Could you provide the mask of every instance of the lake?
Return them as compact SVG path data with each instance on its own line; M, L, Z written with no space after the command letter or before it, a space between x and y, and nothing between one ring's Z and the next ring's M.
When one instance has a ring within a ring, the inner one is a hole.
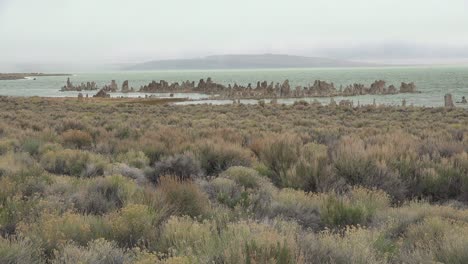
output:
M180 82L188 80L197 82L202 78L211 77L215 82L227 85L235 83L246 86L249 82L255 88L257 81L281 82L288 78L292 88L298 85L305 86L311 84L317 79L334 83L336 88L354 83L362 83L368 86L376 80L385 80L388 85L392 84L399 88L401 82L414 82L421 93L415 94L373 95L346 97L355 103L366 104L372 103L374 99L379 104L400 105L403 99L407 100L407 105L424 106L444 106L443 96L447 93L452 93L455 102L461 100L462 96L468 96L468 66L427 66L423 67L389 67L367 68L317 68L295 69L221 70L197 70L136 72L128 71L93 73L74 73L70 78L75 85L82 82L95 81L100 88L112 80L117 80L119 88L124 80L129 80L129 85L137 90L140 86L145 85L154 80L165 80L169 82ZM79 92L59 92L60 88L65 85L67 77L37 77L35 81L31 79L4 81L0 81L0 95L15 96L71 97L76 97ZM194 100L206 98L208 96L195 93L189 94L181 93L173 96L183 98L187 97ZM131 93L127 94L115 93L111 96L145 97L143 93ZM207 100L200 102L218 104L232 103L232 100ZM278 99L279 103L292 103L299 99ZM323 103L328 103L331 98L316 98ZM257 100L240 100L244 103L257 103ZM199 101L187 101L179 104L200 103ZM168 97L168 94L155 94L160 97ZM89 95L92 95L98 91L89 91ZM306 101L313 101L315 98L307 98ZM340 101L342 97L336 97L335 101Z

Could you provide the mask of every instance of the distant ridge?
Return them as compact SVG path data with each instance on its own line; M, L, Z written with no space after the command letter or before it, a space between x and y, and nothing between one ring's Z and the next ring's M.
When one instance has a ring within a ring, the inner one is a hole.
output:
M178 70L201 69L242 69L265 68L299 68L332 67L356 67L377 66L379 65L372 64L325 58L275 54L261 54L257 55L217 55L200 58L188 59L163 60L151 61L123 68L126 70Z

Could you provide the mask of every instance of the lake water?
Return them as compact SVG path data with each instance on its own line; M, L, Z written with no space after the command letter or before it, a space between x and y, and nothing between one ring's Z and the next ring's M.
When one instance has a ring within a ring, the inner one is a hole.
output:
M392 84L399 88L401 82L414 82L421 93L415 94L373 95L346 97L356 104L370 104L375 99L378 104L401 105L402 100L406 99L408 105L427 106L444 106L443 98L446 93L451 93L455 101L459 101L463 95L468 97L468 66L440 66L436 67L392 67L370 68L322 68L304 69L228 70L172 71L132 72L76 73L70 77L75 86L82 82L95 81L100 88L115 79L120 87L124 80L129 80L129 85L137 90L141 86L147 84L153 80L165 80L169 82L180 82L188 80L197 82L202 78L211 77L215 82L227 85L236 83L246 86L249 82L255 88L257 81L281 82L288 78L292 88L297 85L306 86L318 79L334 83L337 88L341 85L345 86L354 83L362 83L368 86L373 82L380 79L385 80L388 85ZM60 88L65 85L67 77L39 77L34 80L29 79L23 80L0 81L0 95L18 96L71 97L76 97L79 92L59 92ZM206 98L206 95L181 93L174 96L182 98L199 99ZM143 93L134 93L124 94L116 93L111 96L145 97ZM201 102L215 104L232 103L232 100L209 100ZM298 99L279 99L278 103L292 103ZM321 103L328 103L330 98L317 98ZM242 100L243 103L257 103L257 100ZM187 101L179 104L201 103L198 101ZM168 97L168 94L155 94L160 97ZM93 95L97 91L90 91L89 96ZM313 101L315 98L308 98L307 101ZM338 96L335 101L342 100Z

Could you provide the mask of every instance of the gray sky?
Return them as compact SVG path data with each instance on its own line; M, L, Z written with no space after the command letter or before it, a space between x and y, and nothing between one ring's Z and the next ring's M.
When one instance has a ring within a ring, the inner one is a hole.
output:
M255 53L277 53L314 56L323 56L370 61L408 59L423 59L428 60L451 59L456 60L468 58L468 0L269 0L91 0L0 0L0 65L11 65L37 63L74 64L103 64L141 62L154 59L187 58L218 54Z

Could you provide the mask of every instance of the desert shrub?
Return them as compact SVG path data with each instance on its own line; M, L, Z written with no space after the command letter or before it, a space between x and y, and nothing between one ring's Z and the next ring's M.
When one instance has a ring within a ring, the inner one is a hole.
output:
M19 233L31 238L36 243L40 243L42 247L48 255L52 254L53 250L57 249L61 246L70 241L72 241L80 245L85 245L90 241L102 237L106 237L109 231L108 227L105 226L101 218L95 216L83 215L68 212L62 215L59 215L51 213L43 213L36 222L30 223L23 223L19 228Z
M65 146L82 149L91 147L93 140L92 136L87 132L79 130L66 130L62 135L62 139Z
M135 192L136 187L133 182L121 176L110 176L106 177L102 177L93 179L86 183L84 190L74 196L74 202L75 206L80 212L88 214L104 214L124 206Z
M208 193L211 199L227 206L230 208L234 208L238 205L247 206L249 202L248 199L248 194L243 190L241 186L237 185L233 180L225 178L216 178L209 182L209 184L204 185L204 191Z
M281 216L281 217L295 221L304 227L317 229L321 226L320 211L320 202L315 195L305 193L304 191L285 188L278 191L274 197L271 207L271 216L274 217Z
M48 175L44 174L44 170L37 165L28 155L19 154L0 157L0 170L3 166L7 166L10 170L4 170L5 174L0 177L0 184L1 188L0 197L0 233L4 233L8 234L14 232L18 222L29 217L32 214L36 213L34 208L38 200L45 196L48 185L52 183L52 179ZM5 160L9 163L2 164Z
M252 161L251 152L237 145L232 144L224 142L218 142L206 141L204 142L200 142L196 147L196 155L200 162L201 167L206 175L215 175L233 166L243 166L247 167L251 165Z
M160 251L166 252L171 256L186 256L191 259L191 263L195 262L202 263L208 263L218 258L221 253L222 242L217 234L216 223L207 220L199 222L188 217L172 217L162 227Z
M140 169L132 167L129 167L128 165L121 163L118 164L114 164L112 168L112 173L122 175L129 178L133 179L139 184L143 184L147 182L144 171Z
M22 158L26 158L28 157L14 156L13 155L12 160L6 159L12 162L9 168L13 171L3 170L4 174L0 179L0 184L2 187L2 191L0 194L0 204L10 197L17 196L27 199L41 196L44 194L48 184L52 183L52 180L39 165L32 161L26 160L21 161ZM3 165L0 160L0 169L2 169ZM18 166L18 168L14 167Z
M37 169L37 164L34 159L32 159L30 155L26 153L14 153L10 152L6 154L1 156L0 157L0 171L2 176L21 174L24 171L29 171L29 169Z
M300 150L302 143L300 139L296 135L287 134L281 135L275 138L271 137L265 139L259 152L261 161L268 167L270 171L269 176L274 183L279 186L287 186L287 182L286 182L288 170L296 163L300 156Z
M236 166L230 168L204 186L211 199L214 200L231 208L241 207L246 214L254 214L260 217L268 214L272 200L273 194L276 190L269 180L258 175L256 171L250 168L240 167Z
M4 238L0 236L0 263L11 264L18 264L22 263L35 264L40 264L45 263L43 256L39 245L33 243L30 239L19 237Z
M466 236L468 229L467 223L456 223L437 217L430 217L420 222L410 225L405 233L399 261L406 263L427 263L431 262L446 263L466 263L468 260L468 254L466 251L468 244L468 240Z
M132 133L131 129L127 126L121 126L123 127L119 127L115 132L115 136L119 139L126 139L130 137Z
M175 214L182 215L187 215L193 217L206 215L210 209L210 204L207 195L201 191L195 183L189 181L183 182L171 177L162 177L158 186L157 191L161 192L164 202L167 203L170 208Z
M0 155L3 155L9 152L14 150L16 147L18 143L16 140L9 140L4 139L0 140Z
M230 223L226 226L225 230L221 232L221 239L224 245L223 260L228 263L299 263L301 259L297 242L297 236L300 229L294 222L274 221L270 223L260 223L249 221L238 221L240 222Z
M57 131L62 132L69 130L80 130L84 131L87 129L86 125L81 122L74 119L67 119L69 118L62 120L60 126L57 127Z
M335 170L336 176L344 179L346 183L353 186L358 185L370 188L375 188L383 190L392 196L395 200L403 200L405 197L411 182L402 177L399 172L386 165L386 161L376 161L370 157L372 154L370 150L367 152L363 141L355 138L348 137L343 139L336 148L333 155L334 159L333 165ZM402 165L406 162L402 160L399 164ZM407 179L414 178L407 174ZM410 175L412 172L408 172Z
M341 227L349 225L367 225L378 210L382 210L388 207L390 203L389 198L385 192L381 191L373 191L362 188L354 188L345 196L341 196L334 193L329 193L320 197L322 203L320 210L321 221L328 227Z
M170 153L166 146L163 143L159 142L152 142L142 146L141 148L144 153L149 159L149 164L152 165L156 162L160 160L161 160L162 157L166 156Z
M51 263L54 264L69 264L73 263L92 264L98 263L107 264L122 264L131 263L133 259L133 254L123 249L119 248L112 242L107 241L103 239L98 239L89 242L86 247L81 246L70 243L62 247L54 252L54 257Z
M328 230L322 232L316 235L311 233L307 234L300 240L301 250L303 254L303 263L327 263L331 264L360 263L387 263L385 256L380 253L375 247L381 236L380 232L371 229L367 230L359 227L349 227L344 230L343 234L334 233Z
M162 219L162 214L159 214L149 207L145 205L131 204L109 215L107 219L108 224L111 228L111 238L118 242L119 245L127 247L132 247L138 245L146 245L154 243L156 239L157 226Z
M222 228L213 221L206 220L201 222L185 217L173 217L164 225L162 235L162 246L163 250L174 256L188 256L192 262L203 263L217 262L224 263L296 263L299 259L296 238L298 230L297 226L292 223L275 221L272 225L247 221L243 221L232 223L228 223L226 227Z
M43 155L40 161L41 165L49 172L57 174L62 174L81 177L90 177L103 175L107 164L101 156L86 151L67 149L63 150L49 151Z
M39 140L30 138L32 139L28 139L23 142L22 147L23 151L27 152L31 155L34 156L38 154L40 148L43 143Z
M147 156L141 151L137 151L131 150L127 152L122 154L118 155L116 160L121 163L124 163L133 167L141 169L149 165L149 160Z
M268 184L268 180L263 178L254 170L250 168L235 166L230 168L221 174L220 177L228 178L234 181L241 186L247 189L257 189L263 184Z
M28 220L38 213L38 210L36 210L37 203L38 203L37 199L28 199L19 195L17 195L10 197L6 198L0 205L0 234L3 235L13 234L16 232L18 225L21 221Z
M282 186L300 189L307 191L317 191L327 189L330 184L331 173L328 164L328 159L327 146L313 143L309 143L300 148L300 156L296 162L286 172L282 181L283 182Z
M372 176L375 170L375 166L373 160L371 160L366 152L364 142L361 140L349 137L343 139L336 147L333 154L334 160L334 165L336 172L337 176L344 178L349 184L354 185L359 185L363 183L365 179Z
M147 170L146 177L152 182L156 184L161 176L170 175L179 179L180 180L187 180L200 175L201 172L200 165L195 161L193 155L189 153L186 154L176 155L155 163L152 170Z

